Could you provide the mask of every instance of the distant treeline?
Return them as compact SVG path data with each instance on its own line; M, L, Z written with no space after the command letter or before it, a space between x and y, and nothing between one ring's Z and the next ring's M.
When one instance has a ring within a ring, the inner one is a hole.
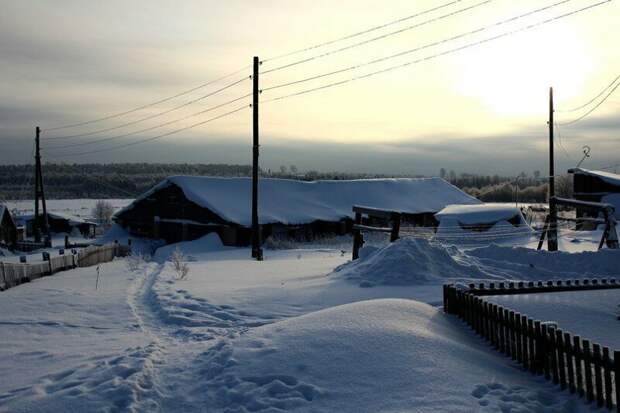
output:
M213 164L164 164L142 163L116 163L114 164L44 164L43 169L46 197L52 199L91 198L95 199L116 198L132 198L144 192L168 176L181 175L232 177L244 177L251 176L251 165ZM516 187L519 187L518 196L519 202L545 202L547 195L547 183L536 170L530 178L523 172L518 178L469 174L446 173L443 169L440 173L443 178L472 195L488 202L510 202L515 201ZM32 199L34 190L34 165L0 165L0 199ZM309 171L301 173L292 165L288 167L282 166L276 171L268 170L260 170L261 176L305 180L329 180L404 177L421 177L408 175L389 175ZM556 191L563 196L570 196L572 185L569 177L556 179Z

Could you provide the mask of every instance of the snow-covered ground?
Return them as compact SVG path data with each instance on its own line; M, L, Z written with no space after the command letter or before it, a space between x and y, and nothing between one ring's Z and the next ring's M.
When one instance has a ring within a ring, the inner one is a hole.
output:
M540 294L532 294L505 296L497 296L489 297L489 301L497 303L538 320L556 322L563 330L608 347L612 349L620 349L620 289L606 290L581 291Z
M304 245L303 249L265 250L265 262L251 260L248 248L224 248L213 235L202 239L159 248L150 262L127 258L102 265L97 289L95 267L74 270L24 284L0 294L0 411L157 411L272 412L293 410L306 412L461 411L588 411L588 407L580 400L527 373L485 345L459 321L440 311L442 282L496 279L574 278L575 273L591 268L593 277L617 274L620 256L616 250L599 253L549 253L495 245L473 250L449 247L424 239L405 239L383 247L369 246L361 250L361 259L350 263L350 252L331 247ZM190 270L186 278L180 279L168 257L178 248Z

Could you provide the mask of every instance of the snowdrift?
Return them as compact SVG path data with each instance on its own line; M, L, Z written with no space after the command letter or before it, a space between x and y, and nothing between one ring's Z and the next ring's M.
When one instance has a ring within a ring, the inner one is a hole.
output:
M173 252L178 248L183 254L188 261L196 261L198 256L202 254L221 250L232 249L233 247L224 247L217 233L210 233L196 240L191 241L187 241L171 244L158 248L154 256L155 259L160 262L168 260Z
M332 308L253 329L238 339L222 341L211 350L202 354L195 362L196 373L205 380L197 383L190 393L206 395L204 403L214 411L247 412L253 411L352 412L437 411L455 412L490 411L562 411L575 408L565 395L553 390L551 386L518 371L504 358L490 351L458 322L447 317L431 306L413 301L392 299L367 301Z
M426 239L404 238L381 248L366 247L361 250L359 259L345 264L335 269L334 274L359 282L361 287L371 287L377 285L390 285L403 286L445 281L452 279L491 278L488 274L483 273L477 266L467 264L459 258L465 256L455 247L433 244Z
M503 271L512 271L516 279L531 280L555 277L569 279L599 276L620 276L620 250L603 249L595 252L587 251L577 253L540 251L522 247L511 247L491 245L486 247L474 249L467 252L469 256L477 259L479 263L486 267L498 268L498 272Z

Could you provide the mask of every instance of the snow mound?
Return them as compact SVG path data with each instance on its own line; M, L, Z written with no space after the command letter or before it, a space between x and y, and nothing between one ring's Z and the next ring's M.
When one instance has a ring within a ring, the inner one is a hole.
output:
M166 261L177 248L181 251L188 261L196 261L198 256L203 253L217 251L232 248L230 247L224 247L218 233L210 233L196 240L190 241L185 241L164 246L157 249L154 258L159 261Z
M509 271L520 279L527 280L550 278L554 277L567 279L597 276L620 276L620 250L603 249L598 251L588 251L573 253L558 251L559 252L539 251L522 247L511 247L495 245L474 249L467 252L469 256L477 258L480 264L498 269L498 273Z
M343 412L432 411L460 412L483 411L563 411L574 408L573 401L544 382L518 371L503 357L490 350L457 321L444 316L431 306L414 301L389 299L366 301L332 308L253 329L236 340L224 340L197 357L194 364L195 372L185 372L203 379L194 383L190 394L203 394L203 403L214 411L237 412L264 411Z
M488 274L483 273L477 266L467 264L461 258L465 256L456 247L434 244L424 239L404 238L381 248L373 247L365 247L360 252L360 258L337 267L334 273L360 283L361 287L371 287L377 285L391 285L402 286L461 279L490 278Z

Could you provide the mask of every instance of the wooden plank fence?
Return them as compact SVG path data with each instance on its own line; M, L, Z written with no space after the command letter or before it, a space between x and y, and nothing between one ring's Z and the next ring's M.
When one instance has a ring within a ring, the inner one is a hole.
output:
M471 284L467 287L450 284L443 287L444 312L456 315L469 325L475 332L497 350L521 364L525 370L537 375L542 375L562 389L586 399L588 403L595 402L597 406L620 412L620 351L614 351L612 359L610 349L576 335L564 331L554 324L534 319L497 304L485 300L483 296L514 294L620 288L620 282L614 280L585 280L546 282L483 284L477 285Z
M54 274L58 272L80 267L85 267L92 266L102 263L111 261L116 257L128 256L131 251L130 246L125 246L116 242L100 246L96 246L92 245L75 253L65 254L52 257L47 256L45 261L37 263L8 263L0 262L0 291L46 276Z

